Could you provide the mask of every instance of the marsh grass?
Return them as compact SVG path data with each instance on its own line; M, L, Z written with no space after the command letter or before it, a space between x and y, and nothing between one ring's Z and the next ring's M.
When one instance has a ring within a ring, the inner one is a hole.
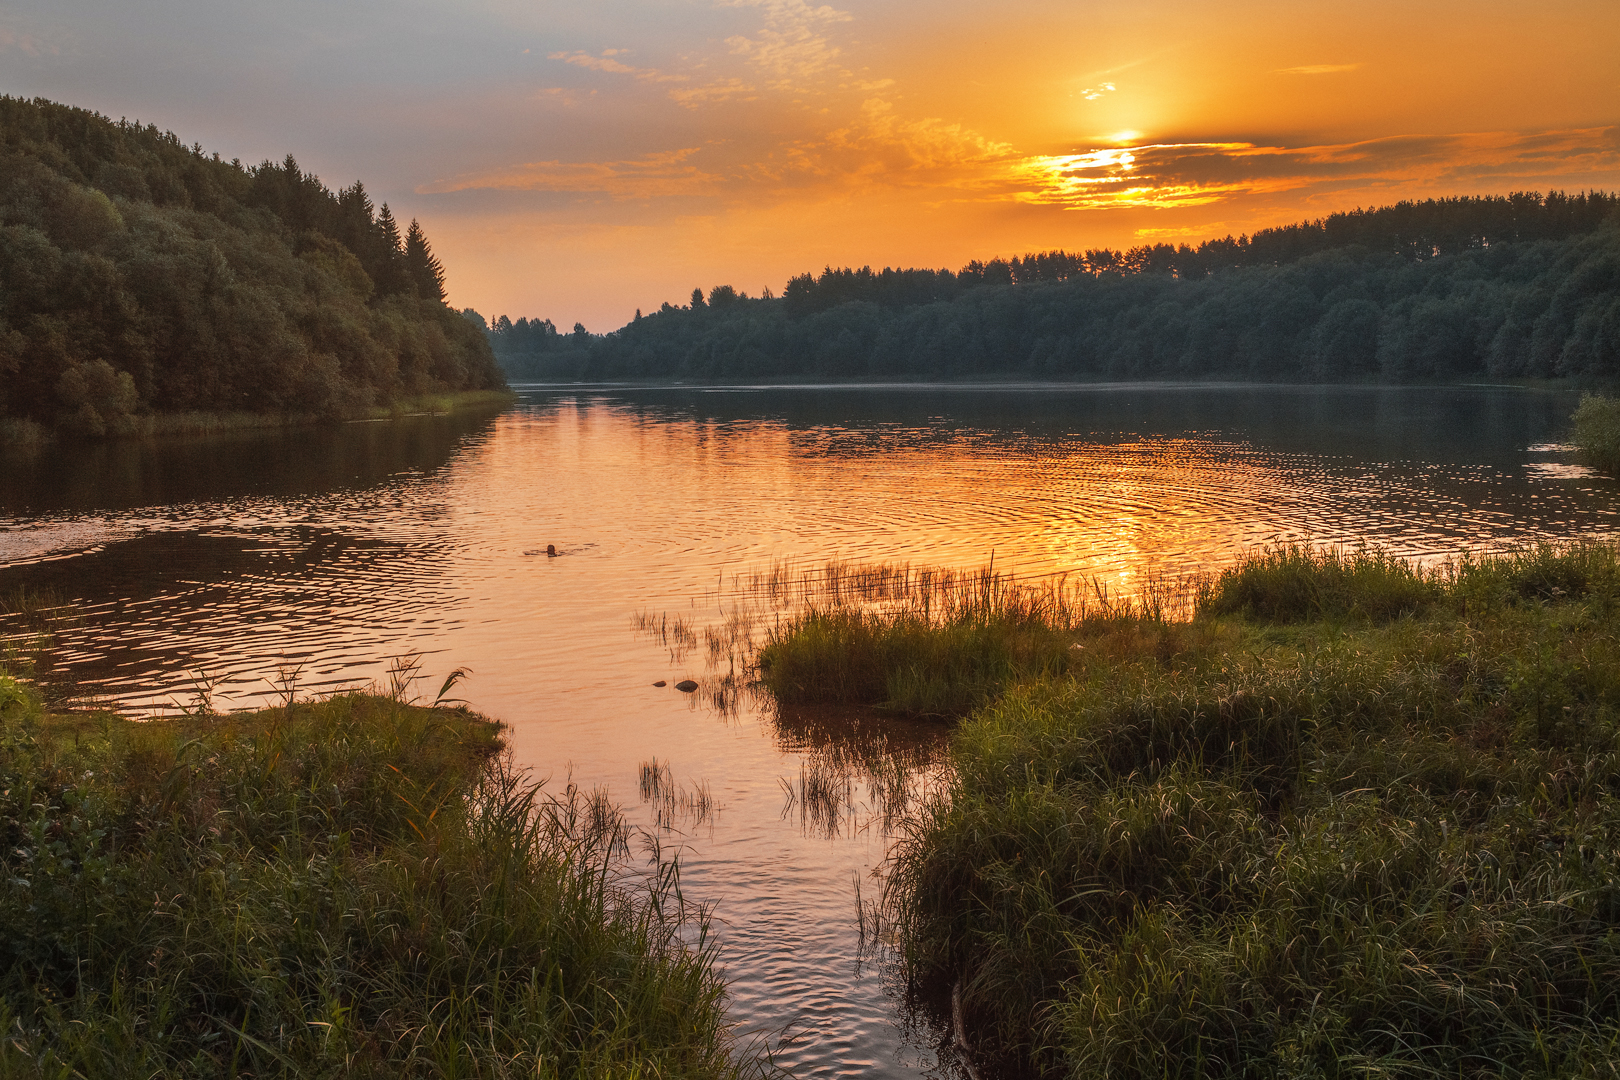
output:
M1195 611L1201 616L1238 616L1249 622L1282 624L1315 621L1384 622L1442 608L1466 610L1470 605L1482 610L1523 601L1587 600L1605 606L1620 600L1620 554L1612 543L1579 542L1564 544L1543 543L1508 552L1484 555L1471 554L1425 566L1372 547L1317 547L1306 544L1277 544L1251 553L1234 566L1196 585Z
M0 594L0 669L26 674L38 685L43 686L54 701L73 694L73 688L65 687L50 679L55 667L55 653L60 633L82 624L82 613L53 590L18 587Z
M857 825L854 778L851 771L840 767L825 756L812 755L801 761L797 783L779 777L785 797L781 814L784 819L796 814L805 834L830 839L853 833Z
M1432 604L1444 593L1444 575L1369 546L1348 549L1284 543L1251 554L1219 575L1202 590L1197 602L1198 612L1209 615L1236 615L1252 621L1282 623L1321 619L1354 619L1384 621L1415 612Z
M980 571L918 570L903 566L852 568L833 564L818 575L767 576L760 588L804 606L768 629L756 660L761 681L778 701L788 704L868 705L912 715L959 717L990 701L1015 681L1066 674L1079 660L1088 640L1121 628L1168 627L1170 612L1189 609L1196 596L1192 584L1154 581L1136 597L1115 597L1094 582L1081 584L1066 578L1026 580L990 569Z
M601 792L548 788L515 771L499 749L496 726L462 710L409 705L404 696L348 695L245 714L131 723L108 715L47 717L24 685L8 679L0 711L0 1077L389 1076L393 1077L732 1076L751 1064L727 1044L720 982L705 917L684 903L674 863L637 864L623 818Z
M1096 608L1038 629L1064 644L1064 664L998 660L1004 681L956 731L944 783L906 814L878 913L861 903L861 938L892 940L913 993L942 1009L954 986L980 1063L1009 1073L1081 1077L1614 1076L1620 1057L1620 632L1615 549L1576 543L1416 568L1372 550L1267 549L1201 585L1192 619ZM794 630L863 653L881 634L827 631L810 618ZM907 632L956 642L961 622L938 617ZM872 676L863 692L893 694Z

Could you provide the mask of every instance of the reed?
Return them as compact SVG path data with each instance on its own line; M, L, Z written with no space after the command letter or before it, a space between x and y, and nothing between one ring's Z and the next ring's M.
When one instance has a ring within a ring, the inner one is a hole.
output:
M909 816L885 881L883 915L914 993L943 1003L954 986L980 1064L1010 1072L1073 1077L1560 1076L1613 1074L1620 1040L1620 696L1620 610L1611 600L1615 549L1593 544L1537 548L1416 569L1374 552L1259 551L1207 588L1190 622L1116 619L1109 628L1069 626L1082 648L1060 673L1017 678L955 731L948 781ZM1227 608L1209 599L1246 596Z
M1283 623L1325 618L1387 620L1415 612L1437 601L1445 593L1443 575L1373 547L1351 549L1314 547L1304 543L1284 543L1261 549L1218 575L1198 596L1197 611L1210 615L1239 615L1250 621Z
M832 563L819 575L801 574L782 585L780 572L758 585L778 602L803 601L801 611L768 627L756 662L762 684L783 704L869 705L915 715L959 716L987 703L1016 680L1059 675L1071 669L1085 640L1124 627L1165 624L1168 611L1187 606L1190 594L1184 586L1153 581L1140 597L1113 597L1095 583L1082 586L1066 578L1026 580L993 571L914 570L903 566L879 566L860 570Z
M407 705L404 696L347 695L244 714L130 723L108 715L47 717L25 685L10 679L0 691L0 1028L0 1076L350 1076L429 1077L738 1075L754 1065L726 1039L723 992L703 914L682 902L674 863L637 867L623 818L601 793L551 789L516 772L499 749L496 726L464 710Z

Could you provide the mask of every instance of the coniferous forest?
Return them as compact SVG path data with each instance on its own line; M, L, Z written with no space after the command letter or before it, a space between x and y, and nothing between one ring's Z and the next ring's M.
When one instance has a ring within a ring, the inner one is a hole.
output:
M360 183L334 192L288 158L247 167L182 143L174 134L40 99L0 98L0 418L97 434L139 429L138 418L177 413L267 413L344 416L422 395L499 388L505 383L482 333L444 303L444 274L417 222L401 227L385 205L377 209Z
M560 334L549 320L499 318L487 331L503 368L515 378L582 380L643 379L962 379L1002 377L1067 380L1206 379L1349 382L1551 378L1610 384L1620 378L1620 195L1552 192L1406 202L1189 246L1153 245L1127 250L1055 251L964 266L961 270L831 269L792 278L781 296L750 297L727 285L693 292L688 303L663 307L607 335Z

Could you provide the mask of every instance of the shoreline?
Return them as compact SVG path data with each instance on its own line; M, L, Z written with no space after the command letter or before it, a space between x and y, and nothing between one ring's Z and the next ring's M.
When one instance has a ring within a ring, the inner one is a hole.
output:
M1275 389L1358 391L1468 389L1541 391L1551 393L1579 393L1591 389L1574 380L1531 380L1390 383L1380 382L1300 382L1215 379L1183 380L1034 380L1015 376L933 381L884 379L878 380L779 381L745 380L736 381L624 380L551 381L519 379L509 375L509 385L514 393L539 390L644 390L741 391L800 390L835 391L858 390L1169 390L1195 389L1216 390Z
M49 445L78 440L110 442L248 431L288 429L348 423L389 421L425 415L440 416L510 405L518 396L512 389L476 391L461 391L419 395L341 415L327 416L310 413L194 412L148 414L129 418L125 429L99 436L70 433L26 419L0 418L0 449L38 449Z

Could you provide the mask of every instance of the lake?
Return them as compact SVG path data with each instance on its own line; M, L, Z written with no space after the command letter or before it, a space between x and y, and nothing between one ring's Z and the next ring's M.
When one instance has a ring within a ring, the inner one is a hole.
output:
M1276 540L1372 544L1424 560L1546 539L1615 536L1620 487L1577 466L1562 439L1576 395L1514 388L989 385L940 387L521 387L518 403L498 415L408 418L319 429L65 447L0 457L0 591L48 586L83 609L84 623L61 634L57 670L132 712L239 707L274 698L277 681L314 693L386 679L392 657L417 656L426 698L455 666L473 670L455 692L506 724L516 760L561 783L601 786L681 857L686 896L711 905L739 1026L782 1043L777 1059L802 1075L908 1075L941 1072L938 1030L906 1014L888 968L860 948L857 899L877 896L897 775L923 786L937 773L944 726L822 714L783 715L731 683L725 629L773 617L747 581L764 570L801 574L833 561L985 566L1031 578L1070 573L1126 595L1151 578L1217 570L1245 549ZM833 807L797 797L811 778L838 777ZM648 798L642 783L655 763L664 793Z

